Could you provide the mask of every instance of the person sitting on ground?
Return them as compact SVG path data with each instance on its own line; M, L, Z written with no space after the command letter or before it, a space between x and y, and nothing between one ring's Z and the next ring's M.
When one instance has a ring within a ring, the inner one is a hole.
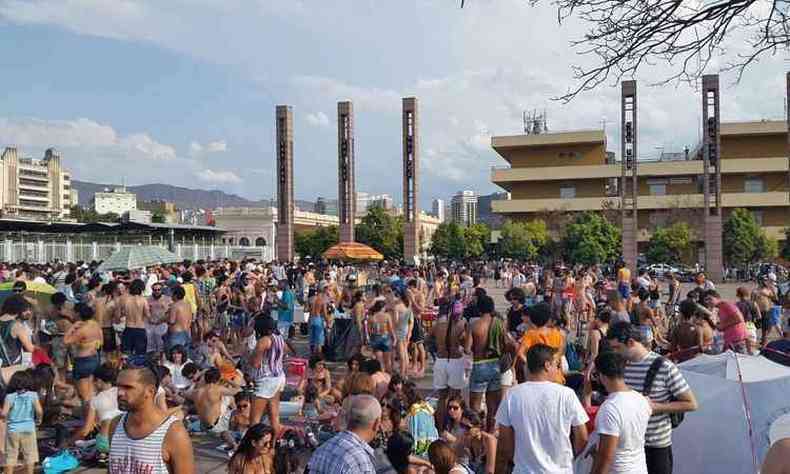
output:
M228 431L233 403L233 397L238 391L220 384L220 373L218 369L212 367L204 375L205 385L187 394L187 398L194 402L203 430L218 435Z
M231 458L228 465L228 474L274 474L274 433L272 428L266 425L259 423L249 428L239 444L237 449Z
M313 419L317 419L321 410L321 401L319 389L315 382L312 381L307 383L306 387L304 389L303 401L299 410L298 416Z
M451 446L445 441L440 439L435 441L428 447L428 456L434 470L435 474L468 474L468 470L456 462L456 456Z
M332 384L330 371L325 366L325 362L323 356L319 354L312 354L308 362L308 368L297 389L301 393L305 393L306 388L310 383L314 384L318 391L318 397L332 403L335 399L339 399L341 395L337 389L333 388Z
M105 362L94 372L94 382L98 392L90 401L83 426L75 432L71 439L71 443L87 438L98 426L98 432L96 436L96 448L101 458L105 458L109 453L109 445L110 427L112 420L121 414L117 400L118 389L115 385L117 376L117 370Z
M376 386L375 394L379 399L383 398L387 391L389 382L390 382L391 378L390 374L384 371L379 360L375 359L368 359L362 363L360 370L365 373L369 374L373 379Z
M221 434L222 438L228 446L231 452L238 450L238 444L242 439L250 427L252 396L249 392L239 392L234 397L235 408L232 413L229 424L229 429Z
M416 385L412 382L406 382L404 385L404 392L406 399L407 414L406 423L409 431L415 439L415 454L424 456L430 443L439 437L437 429L435 425L433 408L423 397L416 388Z
M496 457L496 447L497 441L496 436L484 430L481 416L473 412L469 412L464 415L462 422L465 428L465 432L462 436L453 446L456 453L462 453L456 457L459 463L465 466L471 471L475 473L493 473L495 469Z
M188 389L191 384L191 381L183 375L183 368L192 361L187 356L185 348L180 345L176 345L169 350L167 354L167 359L163 364L170 372L173 384L178 390L183 390Z
M361 363L366 360L365 356L360 353L356 353L346 361L348 371L342 380L337 385L337 389L340 395L338 399L343 399L347 391L346 388L352 376L359 372Z

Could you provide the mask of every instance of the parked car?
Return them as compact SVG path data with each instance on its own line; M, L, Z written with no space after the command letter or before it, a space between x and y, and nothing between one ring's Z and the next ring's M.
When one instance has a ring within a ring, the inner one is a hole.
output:
M659 278L663 278L667 277L671 273L678 273L678 268L668 264L662 263L658 263L656 264L652 264L645 267L649 274L653 274Z

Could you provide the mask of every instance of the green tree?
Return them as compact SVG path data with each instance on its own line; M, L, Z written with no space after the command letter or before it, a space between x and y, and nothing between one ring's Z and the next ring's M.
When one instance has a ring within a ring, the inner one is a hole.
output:
M156 212L152 214L151 222L154 223L165 223L165 216L160 213Z
M502 226L501 231L500 247L503 255L511 258L534 261L545 252L550 239L549 233L545 221L538 219L525 222L507 220Z
M614 262L621 255L621 236L620 229L608 221L599 213L586 212L577 216L573 223L566 227L563 242L565 256L570 264L582 264L589 265Z
M310 257L315 259L319 259L327 249L339 242L339 231L337 226L320 226L314 229L296 233L295 237L294 246L295 251L302 257Z
M450 223L449 226L448 251L448 257L454 259L463 259L466 255L466 242L463 227L456 223Z
M115 213L98 214L95 210L82 208L81 206L75 205L70 208L70 216L79 222L84 223L98 223L96 222L111 223L117 222L120 220L120 216Z
M377 250L386 258L390 259L402 257L403 241L403 222L401 218L390 215L386 210L381 207L371 207L368 212L361 220L360 224L356 226L355 232L357 241L367 245Z
M673 263L680 262L687 263L690 257L691 245L691 230L688 224L684 222L677 222L667 227L661 227L655 230L649 242L645 255L649 263Z
M463 228L465 248L465 256L469 258L480 258L484 253L487 245L491 239L491 229L485 224L479 223Z
M436 257L443 258L447 258L449 254L450 242L450 234L449 223L440 223L437 227L431 239L431 245L429 251L430 254Z
M725 221L722 234L723 238L723 252L725 260L730 266L743 267L755 261L775 256L778 251L776 243L771 241L757 222L752 212L743 208L737 208L731 212L729 218Z

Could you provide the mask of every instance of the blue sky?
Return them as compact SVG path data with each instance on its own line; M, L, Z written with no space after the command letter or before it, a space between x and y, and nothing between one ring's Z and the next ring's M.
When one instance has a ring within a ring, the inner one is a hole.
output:
M421 99L422 206L464 188L491 193L490 166L506 164L490 149L490 135L520 132L522 109L546 108L551 130L606 126L610 150L618 151L618 88L604 87L565 106L551 100L572 85L570 65L581 60L567 43L584 32L584 25L572 21L559 26L552 6L529 7L525 0L473 0L461 11L454 0L334 0L329 2L286 0L0 0L0 68L3 72L3 94L0 111L0 146L18 145L26 156L40 157L46 147L58 147L77 179L134 184L158 182L232 192L254 199L274 196L274 105L288 103L295 109L296 196L305 199L336 195L336 101L352 100L355 104L358 190L400 196L400 97L413 95ZM691 86L681 84L656 88L640 87L641 154L657 154L656 146L676 151L697 141L700 99ZM767 58L750 70L737 87L731 75L724 75L723 118L728 121L783 117L785 57ZM638 78L642 84L670 69L661 63ZM743 45L735 40L734 51Z

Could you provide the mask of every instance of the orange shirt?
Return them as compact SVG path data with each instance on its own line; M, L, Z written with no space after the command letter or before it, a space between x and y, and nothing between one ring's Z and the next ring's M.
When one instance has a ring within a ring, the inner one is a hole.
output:
M538 329L531 329L524 333L520 342L520 351L525 354L533 346L537 344L543 344L560 351L563 345L564 339L560 331L554 328L542 328ZM561 371L557 371L557 376L554 381L561 384L565 383L564 375Z

